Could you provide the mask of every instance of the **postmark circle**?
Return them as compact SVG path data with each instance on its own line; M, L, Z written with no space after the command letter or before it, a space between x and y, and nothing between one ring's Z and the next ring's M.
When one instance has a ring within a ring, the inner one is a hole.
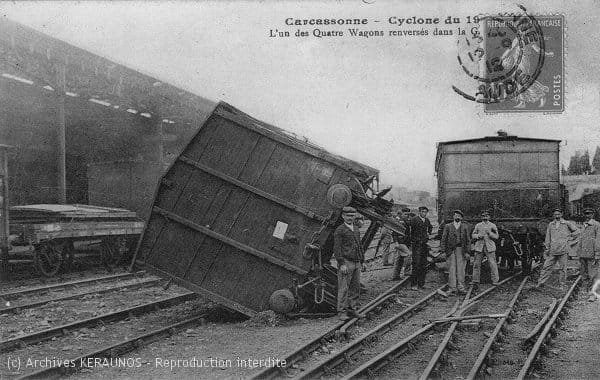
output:
M523 6L518 6L524 11L524 15L510 15L488 16L481 19L482 25L487 22L492 25L501 25L508 28L514 35L509 45L507 38L500 39L500 46L496 49L506 49L502 55L500 62L497 56L494 62L485 62L485 67L490 71L498 71L498 74L492 76L477 74L465 64L465 60L458 52L457 57L460 66L467 76L476 81L477 90L473 96L455 86L451 86L454 91L465 98L480 103L497 103L515 98L529 89L531 85L535 83L541 72L543 66L545 54L545 44L542 29L534 16L528 14ZM480 52L478 58L485 57L485 47L478 46L473 52ZM479 44L487 42L483 35L479 37ZM536 55L538 56L534 66L531 62ZM470 47L469 40L464 39Z

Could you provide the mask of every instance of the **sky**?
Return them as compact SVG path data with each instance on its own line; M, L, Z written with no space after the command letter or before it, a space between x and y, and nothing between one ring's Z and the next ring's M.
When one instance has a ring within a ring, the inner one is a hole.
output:
M3 16L214 101L225 101L257 118L306 137L330 151L379 169L382 184L435 191L434 162L437 142L494 135L500 128L518 136L561 139L561 160L565 165L576 150L589 149L591 155L600 143L600 62L596 45L600 34L600 2L532 1L519 3L535 14L564 14L567 26L565 40L565 111L558 114L524 113L485 114L481 105L458 96L451 86L468 80L457 62L457 36L432 36L433 26L400 26L389 23L390 18L430 17L444 19L448 16L461 17L461 24L442 28L456 30L457 25L466 27L466 16L518 11L516 3L492 1L469 2L465 1L398 1L365 0L361 1L317 1L139 2L0 2L0 12ZM429 36L350 37L347 26L321 26L321 30L340 30L347 34L343 37L293 37L298 28L312 32L315 26L286 26L285 19L368 18L368 24L359 26L365 30L429 30ZM269 37L276 30L291 32L291 37Z

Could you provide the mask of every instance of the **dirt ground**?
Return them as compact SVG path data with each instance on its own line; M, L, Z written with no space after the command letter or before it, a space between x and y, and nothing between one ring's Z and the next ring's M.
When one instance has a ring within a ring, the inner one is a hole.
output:
M573 304L565 324L560 330L549 351L549 356L544 358L542 362L542 369L536 373L543 379L600 379L600 366L597 362L600 357L600 299L589 303L586 292L581 292L580 296Z

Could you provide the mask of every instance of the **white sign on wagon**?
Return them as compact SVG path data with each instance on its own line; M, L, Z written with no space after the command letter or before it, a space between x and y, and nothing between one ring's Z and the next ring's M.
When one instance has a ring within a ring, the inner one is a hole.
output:
M283 240L284 238L284 236L288 226L288 224L280 221L277 221L274 231L273 236L276 238Z

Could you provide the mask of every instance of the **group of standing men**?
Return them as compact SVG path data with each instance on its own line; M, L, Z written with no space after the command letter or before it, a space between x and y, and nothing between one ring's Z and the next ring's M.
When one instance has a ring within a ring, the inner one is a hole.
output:
M490 267L492 282L496 286L499 280L499 276L495 252L496 250L495 239L499 238L498 229L494 223L490 222L490 215L488 211L484 210L481 214L482 221L476 224L472 232L469 232L469 226L462 219L464 215L460 210L453 211L453 222L445 224L443 230L440 245L440 250L446 254L446 260L448 264L449 278L449 295L460 294L465 294L465 268L470 259L471 247L471 241L474 241L473 247L474 255L472 285L476 286L480 283L481 264L484 256L487 257Z
M364 255L358 227L354 222L356 215L356 210L351 207L343 207L342 212L343 223L337 227L334 233L334 256L337 262L338 274L338 286L337 309L342 320L357 316L358 300L360 293L360 274L363 269ZM384 265L389 258L389 242L396 241L397 256L394 264L393 279L397 280L402 278L408 263L406 259L410 256L409 243L412 249L412 262L411 283L413 289L424 288L427 262L428 248L427 243L433 228L427 216L428 208L422 205L419 209L419 214L411 218L409 215L410 209L402 209L402 214L398 216L397 221L404 226L405 232L404 236L393 232L384 253ZM384 235L382 239L388 239Z
M536 288L540 289L544 287L557 263L559 267L559 282L561 290L565 287L567 272L568 245L575 247L576 252L579 259L579 269L584 285L589 295L588 301L593 301L597 298L593 291L594 283L599 280L598 272L600 259L600 223L594 219L595 210L587 207L584 211L585 220L581 229L577 228L572 222L564 220L561 209L554 209L553 214L553 221L548 224L545 239L544 262Z
M402 236L383 227L382 236L377 247L375 254L382 248L382 261L384 266L394 266L392 280L400 280L404 278L406 269L409 263L409 258L412 258L411 289L425 288L425 279L428 253L429 251L427 243L432 232L433 227L427 216L429 209L424 206L420 206L417 215L410 216L410 208L403 208L396 218L397 222L404 227L405 232ZM389 262L389 257L393 255L390 248L393 241L395 243L396 257L394 264Z
M456 209L453 213L453 221L444 225L440 243L440 250L445 253L449 274L449 295L465 294L465 269L472 250L474 255L472 280L471 285L477 286L480 281L481 266L484 255L487 259L490 267L492 284L497 285L499 281L495 240L499 239L498 227L490 221L490 213L485 210L481 213L481 222L477 223L471 233L468 224L462 221L464 214ZM553 211L553 220L548 226L545 238L544 264L536 288L541 288L547 282L556 263L560 264L560 273L559 280L562 288L566 281L567 245L576 246L580 262L580 272L590 294L589 300L593 301L595 297L591 292L595 281L599 279L598 272L600 261L600 223L594 220L594 209L583 210L586 218L581 231L572 223L564 220L560 208ZM337 309L342 319L358 316L357 310L360 286L360 273L363 269L364 254L360 238L359 227L355 224L356 210L351 207L344 207L342 211L343 223L334 231L334 255L338 265L338 298ZM425 288L425 280L429 248L427 244L433 227L427 217L428 207L420 206L418 214L410 218L408 209L402 209L402 214L397 217L398 222L403 224L406 232L404 236L391 232L391 240L384 240L384 265L389 265L389 246L392 240L396 243L397 256L394 265L393 280L402 279L410 254L409 243L412 251L411 289L415 290ZM382 240L389 238L383 235Z

